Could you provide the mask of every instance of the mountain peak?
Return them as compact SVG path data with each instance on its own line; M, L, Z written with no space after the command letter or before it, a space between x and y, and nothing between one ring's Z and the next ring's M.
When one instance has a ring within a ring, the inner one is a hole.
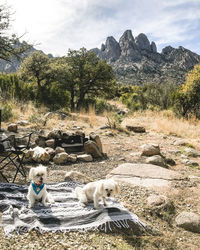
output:
M97 49L92 49L97 55L101 59L106 59L108 63L112 65L116 75L117 80L125 83L136 84L142 84L150 82L156 82L160 83L167 82L172 82L178 84L184 82L186 73L193 68L194 64L200 63L200 56L186 49L181 46L177 49L170 46L163 48L162 52L158 54L157 50L156 43L152 41L151 43L144 33L140 33L139 35L134 38L131 30L126 30L120 38L118 43L113 36L107 37L106 43L102 45L101 50Z

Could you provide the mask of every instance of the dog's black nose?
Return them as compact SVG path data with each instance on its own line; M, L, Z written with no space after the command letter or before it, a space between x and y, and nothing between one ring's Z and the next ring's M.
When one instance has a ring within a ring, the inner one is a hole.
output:
M41 177L40 179L42 182L43 178L43 177Z
M110 197L110 193L108 193L107 196Z

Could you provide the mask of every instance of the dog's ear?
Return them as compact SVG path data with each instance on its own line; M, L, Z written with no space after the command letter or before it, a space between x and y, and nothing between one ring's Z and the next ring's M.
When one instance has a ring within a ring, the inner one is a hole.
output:
M100 181L98 184L97 189L98 193L102 194L104 190L104 186L103 181Z
M120 190L119 191L119 186L117 182L115 182L115 193L118 194Z
M29 178L30 180L33 179L34 174L35 170L35 168L31 168L29 172Z

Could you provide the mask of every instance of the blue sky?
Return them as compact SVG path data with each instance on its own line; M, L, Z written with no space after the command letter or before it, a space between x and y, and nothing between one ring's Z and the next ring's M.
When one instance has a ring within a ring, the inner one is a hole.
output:
M195 52L200 54L200 0L108 0L104 1L100 0L3 0L7 5L11 6L13 14L11 19L13 20L11 30L20 36L25 33L23 39L35 44L37 49L41 49L46 53L51 53L55 56L61 56L67 54L68 49L78 49L82 47L89 49L101 46L108 36L114 36L117 42L125 30L131 29L134 37L141 33L145 33L150 41L155 41L159 52L166 46L170 45L176 48L182 46Z

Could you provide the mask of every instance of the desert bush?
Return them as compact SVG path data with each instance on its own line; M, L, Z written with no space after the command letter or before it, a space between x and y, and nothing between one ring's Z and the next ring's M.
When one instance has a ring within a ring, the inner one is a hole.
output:
M195 65L194 69L189 72L186 78L186 82L182 85L175 91L173 95L174 105L174 110L178 115L183 116L187 119L191 114L195 115L199 120L200 116L200 65Z
M6 122L7 121L12 117L13 117L12 106L10 104L6 103L2 105L1 104L2 114L2 121Z
M49 90L49 94L47 106L48 106L52 109L50 110L56 110L61 108L64 107L67 109L71 108L70 107L70 95L69 91L62 89L59 83L57 82L52 82Z
M95 113L97 114L101 114L105 112L105 111L109 111L108 112L112 110L112 108L110 104L105 100L101 98L96 98L95 101Z
M115 112L112 112L108 113L106 117L107 117L108 124L107 125L111 127L109 128L116 129L120 128L120 126L121 122L122 124L123 119L123 115L121 114L119 114Z
M176 89L178 87L172 84L164 84L150 83L152 84L148 84L141 86L133 86L132 88L132 93L128 87L127 89L128 92L122 94L120 98L120 99L127 107L133 111L150 109L151 110L162 110L170 108L173 106L173 101L172 94Z

